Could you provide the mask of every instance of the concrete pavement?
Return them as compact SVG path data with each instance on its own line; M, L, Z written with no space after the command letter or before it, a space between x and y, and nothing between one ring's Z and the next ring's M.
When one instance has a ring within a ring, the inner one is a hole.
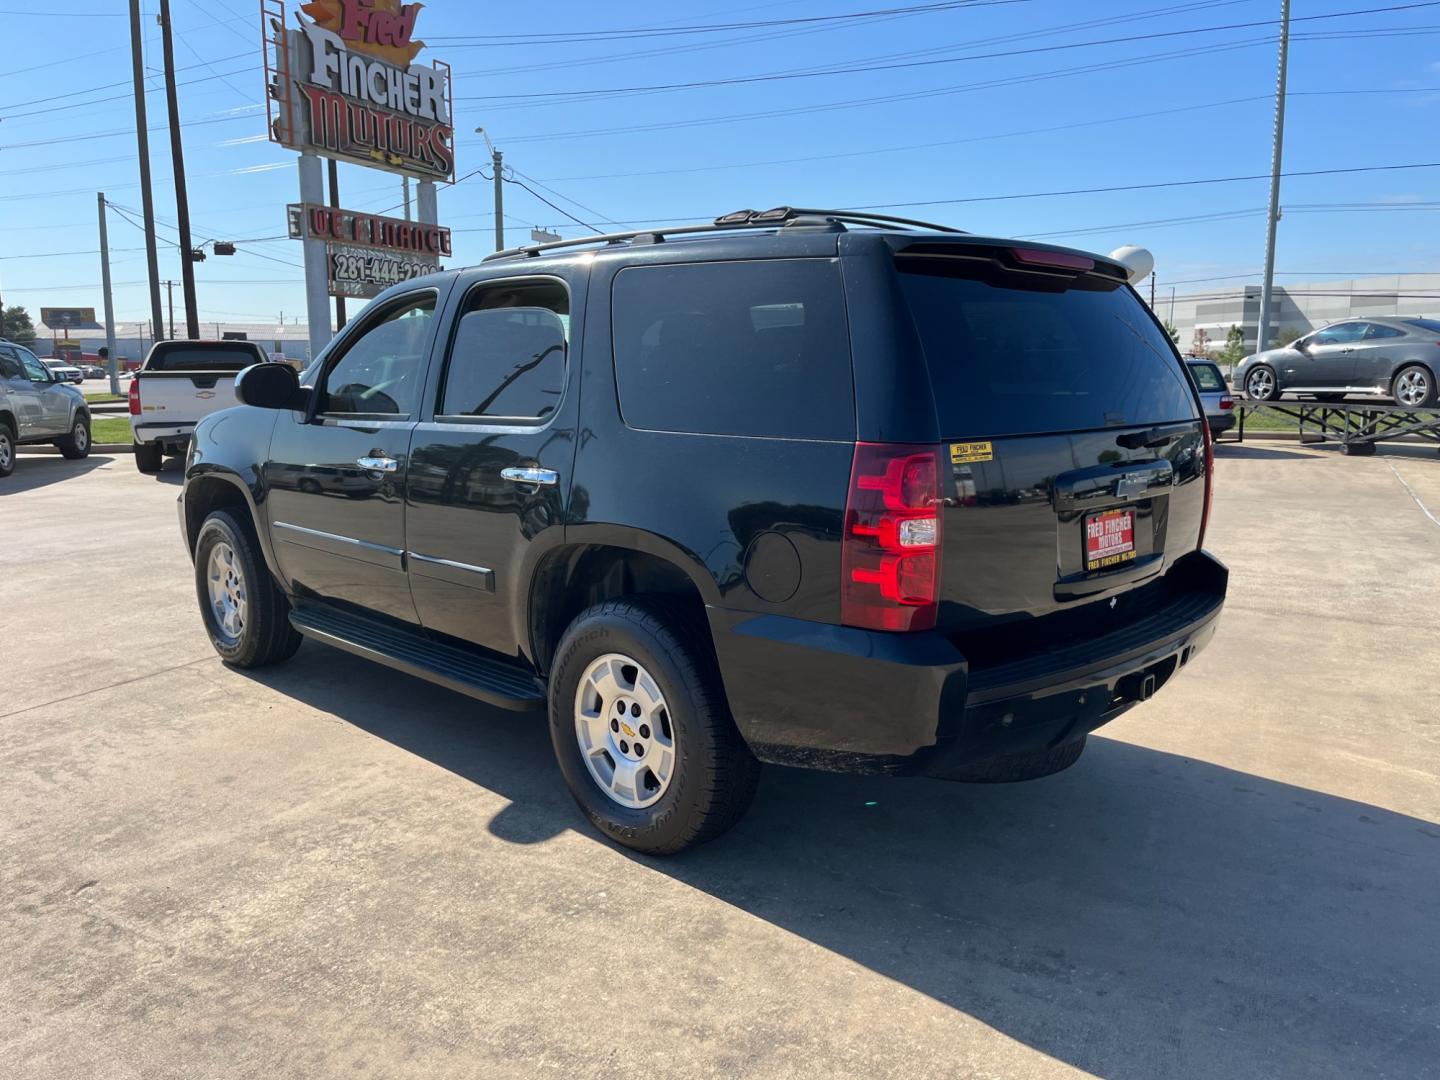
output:
M1349 460L1330 449L1222 446L1211 546L1232 568L1230 603L1213 645L1154 700L1105 729L1068 773L1024 786L982 787L768 770L754 809L728 837L668 862L627 856L588 831L557 776L542 722L505 714L309 642L285 667L249 675L224 668L204 641L175 517L176 466L146 478L124 456L75 462L26 454L0 489L0 754L0 1002L0 1072L9 1077L1051 1077L1415 1077L1440 1071L1440 715L1434 692L1440 647L1440 460L1418 447Z

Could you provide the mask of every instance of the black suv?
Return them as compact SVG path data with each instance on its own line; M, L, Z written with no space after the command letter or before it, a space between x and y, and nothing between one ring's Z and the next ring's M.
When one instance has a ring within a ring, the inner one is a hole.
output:
M712 224L530 246L390 288L337 336L302 380L286 365L252 366L236 384L241 407L207 417L196 430L179 507L206 627L221 657L244 668L285 660L308 636L506 708L547 708L558 765L585 815L615 841L648 853L672 853L716 836L742 815L756 787L759 761L982 781L1031 779L1073 764L1089 732L1155 693L1212 637L1228 573L1202 549L1212 485L1212 452L1197 395L1169 339L1113 261L1065 249L979 237L903 219L787 209L729 214Z

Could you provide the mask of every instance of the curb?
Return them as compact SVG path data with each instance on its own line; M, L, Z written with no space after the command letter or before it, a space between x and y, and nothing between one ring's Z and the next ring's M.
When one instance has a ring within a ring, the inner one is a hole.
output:
M56 447L48 445L20 445L15 448L19 454L50 456L59 456L60 452ZM129 455L133 453L132 444L91 444L91 453L125 454Z

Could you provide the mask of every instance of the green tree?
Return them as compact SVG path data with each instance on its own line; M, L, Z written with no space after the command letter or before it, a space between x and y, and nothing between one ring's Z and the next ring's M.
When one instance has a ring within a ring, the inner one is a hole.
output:
M1180 333L1178 329L1174 324L1167 320L1162 324L1165 331L1169 336L1174 344L1179 345L1180 337Z
M0 336L22 345L31 345L37 338L31 317L23 306L15 305L3 310L3 327L0 327Z
M1225 347L1220 352L1218 356L1219 361L1232 367L1240 362L1246 355L1243 330L1237 325L1232 325L1227 332Z
M1293 328L1286 328L1277 332L1272 338L1272 347L1278 348L1288 345L1297 340L1302 336L1301 332Z

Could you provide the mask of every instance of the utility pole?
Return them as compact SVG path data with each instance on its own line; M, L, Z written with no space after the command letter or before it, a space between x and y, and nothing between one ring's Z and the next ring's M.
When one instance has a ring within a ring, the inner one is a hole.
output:
M190 340L197 339L200 333L192 256L192 244L177 92L169 0L160 0L159 20L161 24L165 81L173 172L176 196L177 221L187 336Z
M328 161L329 205L334 210L338 210L339 206L338 185L338 168L336 160L332 158ZM344 296L336 295L335 300L336 333L346 325L346 308ZM408 178L406 178L407 188L407 204L408 202Z
M409 222L412 218L410 180L409 176L402 176L403 202L403 209L404 219Z
M496 251L503 250L505 246L503 199L502 153L494 145L483 127L477 127L474 131L484 137L487 147L491 151L494 192L495 236Z
M1150 306L1153 313L1156 300L1156 275L1153 269L1150 278Z
M168 280L164 283L167 288L169 312L169 330L168 337L171 341L175 339L174 304L173 290L175 283L173 280Z
M106 328L107 363L111 394L119 395L118 362L108 245L108 238L106 214L106 200L103 192L98 192L97 196L99 216L99 235L104 315Z
M1281 0L1281 19L1275 114L1273 135L1272 162L1266 248L1257 335L1256 353L1269 347L1270 312L1273 283L1277 225L1280 214L1279 200L1283 153L1283 143L1288 65L1288 46L1290 19L1290 0Z
M140 0L130 0L130 18L133 79L140 178L152 320L155 326L163 325L160 299L153 200L151 184L140 13Z

